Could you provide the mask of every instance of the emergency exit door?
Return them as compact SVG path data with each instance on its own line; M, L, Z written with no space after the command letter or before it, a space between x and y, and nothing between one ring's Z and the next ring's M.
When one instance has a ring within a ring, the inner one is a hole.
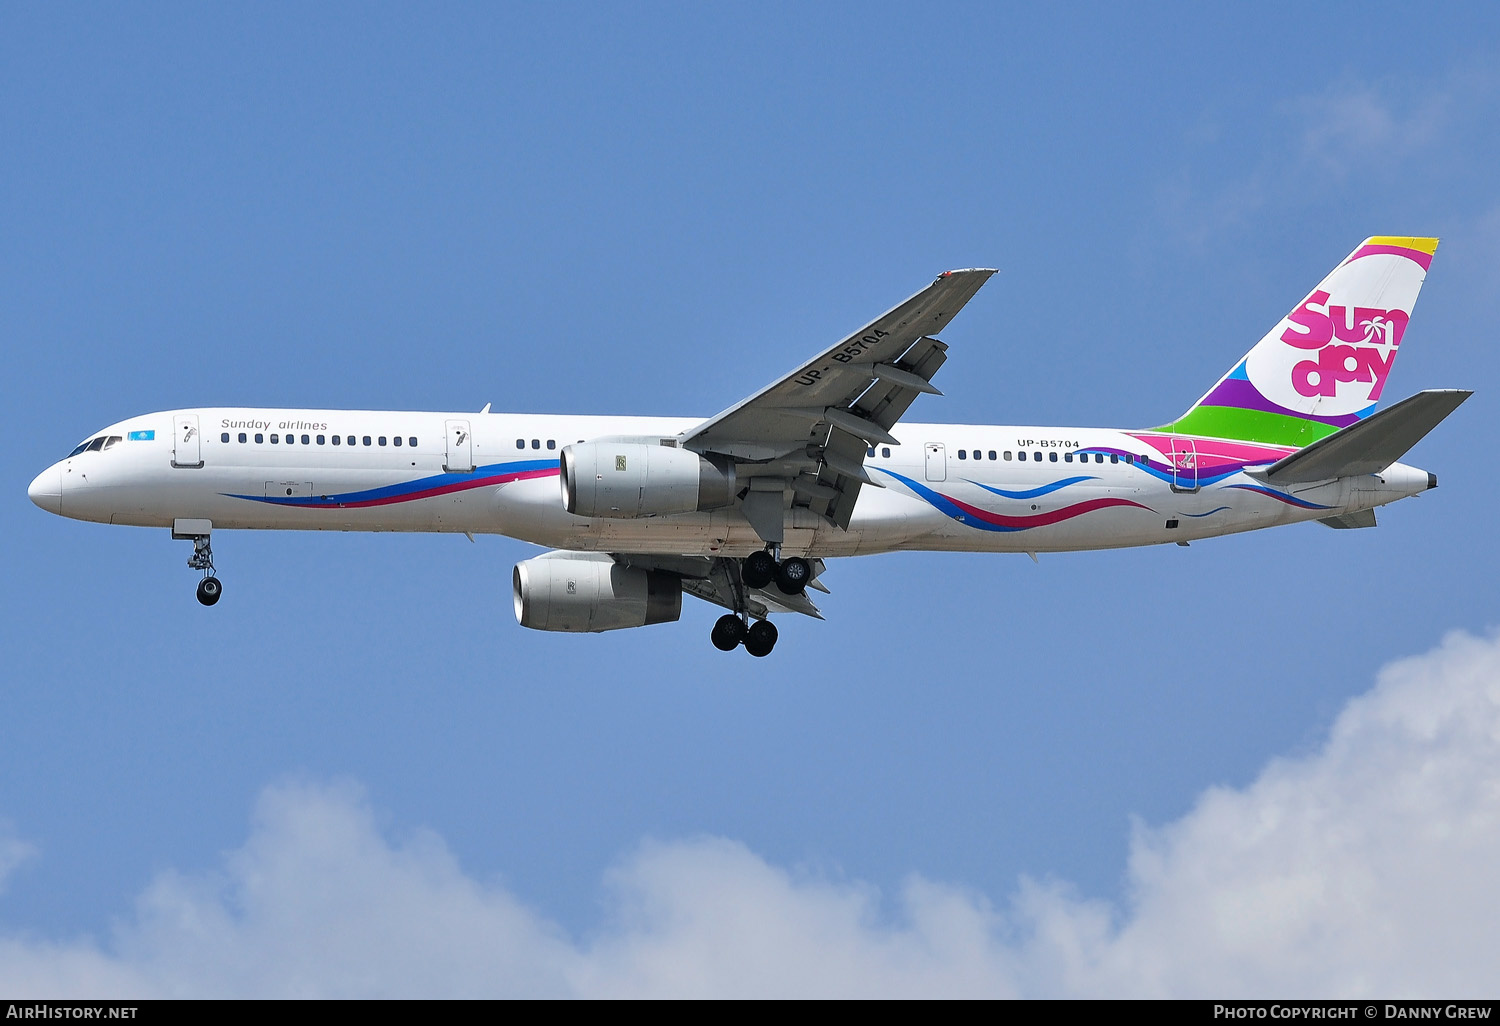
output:
M930 482L942 482L946 480L946 451L944 443L927 443L925 446L926 480Z

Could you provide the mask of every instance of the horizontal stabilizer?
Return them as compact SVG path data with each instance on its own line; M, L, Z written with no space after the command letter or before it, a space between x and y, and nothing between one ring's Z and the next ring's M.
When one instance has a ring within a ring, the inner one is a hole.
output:
M1347 529L1372 528L1377 526L1375 510L1372 508L1359 510L1351 513L1322 518L1318 522L1335 529Z
M1264 474L1264 479L1275 484L1301 483L1378 473L1397 461L1473 393L1468 390L1429 390L1421 392L1313 443L1273 464Z

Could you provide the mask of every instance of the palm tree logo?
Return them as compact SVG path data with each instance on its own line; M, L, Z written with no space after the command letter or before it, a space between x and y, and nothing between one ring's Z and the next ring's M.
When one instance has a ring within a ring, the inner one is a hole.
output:
M1360 326L1366 330L1362 343L1367 344L1384 344L1389 340L1392 327L1392 323L1385 315L1378 315L1360 322Z

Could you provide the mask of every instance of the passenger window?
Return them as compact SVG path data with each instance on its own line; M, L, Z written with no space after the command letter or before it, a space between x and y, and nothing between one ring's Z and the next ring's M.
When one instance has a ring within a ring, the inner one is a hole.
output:
M296 435L288 433L285 437L285 444L295 444L296 440Z
M356 436L351 435L346 437L346 444L350 446L356 445Z
M279 434L274 433L270 435L270 444L279 444Z
M966 459L966 451L961 448L958 452L958 457L961 461Z
M326 437L323 435L316 436L316 441L319 446L326 444Z
M255 433L254 439L256 444L264 444L264 435L261 433Z
M333 445L338 446L341 444L341 436L334 435L330 438Z
M525 440L519 437L516 441L516 446L518 450L525 449Z
M1003 457L1004 461L1011 461L1013 457L1012 451L1008 450L1003 452Z
M539 439L531 439L531 448L535 450L540 448L540 443Z
M1071 451L1064 454L1064 462L1071 463L1074 459L1074 455Z
M418 443L417 442L417 438L414 436L409 436L408 441L409 447L416 447Z
M398 447L403 446L403 440L402 436L393 436L393 444Z
M1110 456L1110 462L1113 464L1118 464L1119 460L1118 454L1113 454L1113 452Z
M304 433L301 437L301 444L306 445L310 444L310 436Z
M889 447L882 447L882 458L890 458L891 454L891 451Z
M1095 464L1102 464L1104 461L1104 453L1095 453Z
M869 447L867 450L867 457L874 457L876 453L875 447Z
M221 443L228 443L230 440L230 435L227 431L221 434Z
M378 436L378 445L382 447L387 446L387 436Z
M997 460L997 452L991 449L988 453L988 458L991 462Z
M238 434L238 442L242 444L247 442L247 434L243 432Z
M548 439L545 447L549 450L555 450L556 446L556 443L554 439Z
M367 447L372 444L372 440L371 436L362 436L362 444Z
M1054 463L1058 461L1057 452L1054 450L1049 453L1049 460Z

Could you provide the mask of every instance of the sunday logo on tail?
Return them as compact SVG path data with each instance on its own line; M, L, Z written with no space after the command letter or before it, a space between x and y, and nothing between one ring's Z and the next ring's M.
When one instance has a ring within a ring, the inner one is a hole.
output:
M1382 237L1368 238L1326 276L1313 291L1264 336L1256 346L1189 411L1165 429L1181 433L1302 447L1371 414L1381 396L1439 241L1435 238Z

